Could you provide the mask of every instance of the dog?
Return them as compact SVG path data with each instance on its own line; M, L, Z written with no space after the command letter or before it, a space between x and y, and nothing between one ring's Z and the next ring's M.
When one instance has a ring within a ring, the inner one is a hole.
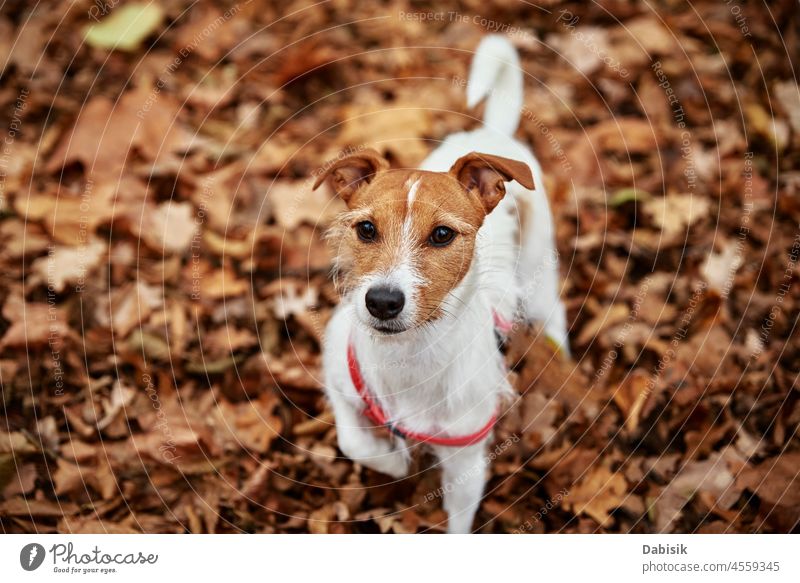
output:
M416 169L393 169L376 150L365 149L330 162L316 178L315 189L326 179L349 209L336 220L329 233L336 259L334 276L343 298L326 327L323 350L324 386L335 416L339 449L353 461L398 479L408 475L410 461L409 448L420 442L431 449L441 465L443 501L450 533L469 533L483 493L488 470L487 445L502 402L512 394L498 342L517 321L539 321L550 339L568 352L565 310L559 296L559 278L553 223L539 163L524 144L514 139L523 105L523 77L515 48L502 36L487 36L480 44L473 59L466 93L469 108L487 98L483 128L451 135ZM388 438L373 429L385 425L391 432Z

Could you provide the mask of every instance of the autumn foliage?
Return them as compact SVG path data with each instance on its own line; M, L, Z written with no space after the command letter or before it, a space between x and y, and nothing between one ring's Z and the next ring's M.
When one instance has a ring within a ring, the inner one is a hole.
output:
M491 449L492 473L474 528L481 532L791 532L800 522L800 418L798 316L800 309L800 97L797 86L797 2L698 1L690 3L565 2L360 3L344 0L325 3L244 1L217 3L155 2L9 2L0 11L2 138L0 160L0 387L0 526L3 532L441 532L445 526L437 470L420 450L411 477L398 482L355 465L338 452L332 416L321 393L320 339L337 297L324 228L343 205L325 188L310 190L324 163L344 151L375 146L398 168L418 164L448 133L480 124L480 113L465 108L464 84L472 52L486 33L506 33L519 49L525 74L525 101L519 137L531 145L542 162L555 216L573 356L567 360L533 327L518 327L504 350L518 397L504 412Z

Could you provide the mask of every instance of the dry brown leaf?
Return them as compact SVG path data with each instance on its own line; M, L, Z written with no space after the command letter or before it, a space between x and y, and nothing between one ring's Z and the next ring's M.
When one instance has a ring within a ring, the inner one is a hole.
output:
M613 399L625 416L625 423L626 427L629 431L634 432L638 429L640 419L647 400L653 392L652 387L651 375L641 369L635 369L626 375L622 383L619 384L613 395Z
M14 207L17 213L32 221L41 221L55 240L66 245L76 246L85 245L90 241L98 226L109 222L112 217L112 199L114 192L113 187L108 183L94 185L79 196L73 193L57 190L50 192L17 197L14 202Z
M721 452L715 452L705 461L691 461L683 465L676 476L666 487L655 502L653 509L655 516L655 525L658 532L671 532L686 502L698 492L705 492L711 495L721 508L728 509L738 498L742 488L735 484L734 476L730 468L730 463L739 464L739 457L729 448Z
M431 130L431 116L427 109L416 103L394 105L387 107L383 104L371 107L349 106L343 114L344 125L340 139L341 143L355 148L367 146L376 147L381 151L389 150L402 167L412 167L420 162L429 151L423 139Z
M38 476L38 471L34 464L15 465L11 456L6 457L10 462L8 467L15 466L13 472L5 486L0 492L3 498L8 499L21 494L28 495L34 490ZM0 454L0 483L2 483L4 478L5 468L3 468L3 456Z
M777 98L788 117L791 126L795 136L796 143L800 135L800 90L797 84L789 81L775 83L774 92Z
M172 203L166 202L156 206L146 204L130 214L132 230L146 245L155 251L166 254L183 253L188 249L198 229L198 223L194 215L194 209L190 203Z
M789 507L797 507L800 503L800 452L786 452L779 456L762 461L758 466L748 466L737 476L736 483L737 487L748 489L771 504Z
M86 487L86 481L87 477L93 470L93 468L83 468L79 465L64 460L59 458L57 461L57 466L53 475L56 494L60 496Z
M20 432L6 432L0 429L0 453L13 453L16 455L21 455L27 453L33 453L39 450L29 441L25 435Z
M569 63L569 67L584 75L588 75L597 71L603 66L603 61L599 54L608 54L610 50L609 34L607 29L591 26L578 26L571 30L548 36L546 40L547 44L555 50L563 60ZM598 50L588 50L587 46L590 42Z
M227 328L223 327L214 330L203 337L202 342L203 349L208 351L209 356L214 357L229 355L241 349L255 347L258 343L258 339L254 333L247 329L230 327Z
M136 389L124 385L121 381L117 380L112 387L109 400L104 400L103 406L104 410L104 417L97 422L97 428L101 431L110 425L125 408L131 404L137 393Z
M18 296L10 296L6 301L3 307L3 315L7 320L11 321L11 325L0 340L0 346L7 348L40 348L49 344L53 350L58 350L68 332L66 321L66 315L63 309L55 305L26 302L21 302Z
M95 96L81 109L72 129L65 133L46 165L47 171L54 172L73 162L81 162L89 175L95 180L102 181L118 179L130 153L137 149L152 161L168 161L172 153L180 150L190 143L190 138L182 129L177 120L180 108L170 95L153 88L142 85L137 88L127 92L116 102L104 96Z
M577 514L587 514L602 526L610 526L612 522L609 512L620 506L625 497L627 490L627 484L623 475L618 472L612 472L604 466L593 468L580 483L569 491L564 500L564 507L571 510Z
M0 503L0 515L3 514L11 516L34 517L61 517L67 515L76 514L79 510L78 505L70 502L55 502L48 500L15 497Z
M216 269L210 274L203 277L201 296L212 300L240 296L245 294L249 291L250 287L249 283L243 279L239 278L229 269Z
M601 312L592 318L583 328L580 333L575 339L576 345L585 345L595 338L600 332L626 320L630 313L630 308L624 304L613 304L608 306Z
M303 222L318 229L324 229L334 216L346 208L340 198L334 196L326 183L312 192L312 181L278 181L271 185L266 195L276 220L277 224L288 230L294 229Z
M106 251L106 246L102 241L94 240L88 244L76 247L61 247L55 248L45 257L38 258L32 265L33 276L30 283L34 285L41 283L58 293L62 293L68 284L78 284L78 290L82 289L87 276L96 269Z
M221 402L215 412L219 435L224 447L229 450L235 450L243 448L262 454L267 452L273 439L282 432L282 419L273 413L278 403L277 398L271 392L265 392L256 400L237 404L233 404L226 401Z
M162 291L141 281L137 281L134 285L118 290L113 296L110 318L110 324L114 330L121 338L125 338L134 328L146 322L152 313L163 305Z
M710 205L706 198L691 194L670 194L664 197L650 199L644 203L644 212L650 216L656 226L660 227L665 236L669 238L685 236L687 228L709 215Z
M74 517L65 517L59 523L58 532L72 534L139 534L141 531L128 524L99 519L93 516L78 516Z
M301 316L309 313L318 302L317 290L313 287L298 279L285 278L272 283L261 291L265 296L274 296L273 312L276 318L283 321L291 316Z
M720 293L723 297L727 296L733 284L733 279L737 271L743 262L740 250L733 243L727 242L722 245L722 250L720 253L710 252L706 259L701 267L701 272L709 285L710 288Z

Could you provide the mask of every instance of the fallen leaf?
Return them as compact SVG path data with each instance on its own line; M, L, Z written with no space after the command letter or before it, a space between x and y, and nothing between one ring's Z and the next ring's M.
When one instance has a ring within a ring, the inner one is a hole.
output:
M575 340L575 344L581 346L590 342L602 331L626 320L630 313L630 309L627 305L621 304L611 304L591 319L583 328Z
M42 283L57 293L63 292L67 285L79 283L78 289L82 289L87 275L97 268L106 250L106 246L102 241L94 240L89 244L76 247L64 247L52 248L46 257L39 258L33 262L32 271L35 275L31 279L32 284Z
M201 297L213 300L224 298L240 296L248 292L250 288L249 282L237 277L230 269L217 269L210 274L205 276L202 281Z
M29 494L34 490L38 476L38 472L35 464L26 464L19 466L15 465L13 456L6 456L8 463L8 479L4 484L3 475L4 474L3 461L4 455L0 454L0 494L4 498L8 499L20 494L25 495Z
M286 278L275 282L263 290L264 295L274 296L273 314L280 320L284 320L292 316L299 316L307 314L318 302L318 296L316 290L312 287L299 280Z
M205 351L206 349L210 357L216 357L225 355L229 355L243 348L250 348L258 344L258 338L249 330L242 328L222 327L216 329L204 337L202 343Z
M344 124L340 138L341 143L355 147L374 146L381 150L389 150L402 167L415 167L429 151L423 138L430 132L431 118L429 111L417 103L395 104L389 107L384 104L372 106L348 106L343 114Z
M173 160L173 154L184 149L191 143L192 137L179 123L180 103L153 87L142 84L135 89L125 92L116 103L101 95L92 98L79 112L76 120L71 129L63 134L58 145L50 157L45 167L48 172L54 172L74 162L81 162L91 180L87 184L86 195L91 197L94 192L111 187L113 192L123 185L133 183L123 175L130 154L136 150L152 161L165 165Z
M18 456L28 453L33 453L39 450L21 433L16 431L10 433L0 430L0 453L12 453Z
M188 249L198 229L198 223L194 216L194 209L190 203L172 203L166 202L156 206L146 204L142 206L140 211L135 211L131 214L132 230L149 247L155 251L166 254L183 253Z
M625 425L628 431L635 432L638 428L644 406L647 400L652 394L651 375L640 369L635 369L627 374L622 382L618 386L613 395L613 399L625 416Z
M83 33L86 43L96 48L113 50L132 51L136 50L145 38L154 33L159 27L164 17L164 13L158 2L150 2L144 3L132 2L120 6L114 9L112 13L101 21L87 26Z
M161 290L138 280L134 285L128 286L117 291L112 299L110 318L110 324L114 330L121 338L125 338L136 327L146 322L152 313L163 305L163 298Z
M104 417L97 422L97 428L101 431L110 425L113 420L132 402L137 392L134 388L126 386L120 381L116 380L113 385L111 390L110 397L103 405L104 409Z
M111 211L113 192L106 186L97 185L78 196L58 190L46 193L31 194L26 197L17 197L14 204L16 212L32 221L41 221L52 236L57 242L73 246L84 246L89 244L98 226L108 223L112 217Z
M748 489L770 504L796 508L800 503L800 452L786 452L781 455L763 461L757 466L749 466L740 473L736 480L737 487Z
M324 229L331 219L346 208L341 199L332 195L330 188L326 184L315 190L311 190L312 182L307 181L277 181L272 185L267 193L267 199L270 203L277 223L288 230L294 229L299 225L304 222L318 229Z
M650 216L656 226L660 228L665 235L670 238L684 235L687 228L691 226L708 215L710 208L709 201L705 198L690 194L670 194L666 196L646 201L643 206L644 212Z
M78 534L139 534L141 531L128 524L99 519L92 516L85 516L70 517L66 516L59 523L58 529L59 533Z
M675 522L679 517L684 506L698 491L710 494L721 508L728 510L738 498L742 488L734 485L734 476L729 467L729 462L735 462L738 458L729 448L721 452L715 452L705 461L691 461L685 464L661 493L654 504L655 526L658 532L672 532Z
M18 516L29 517L61 517L67 515L75 514L79 511L79 507L75 504L70 502L55 502L48 500L29 499L17 497L1 502L0 503L0 515Z
M78 465L59 458L57 461L57 465L53 474L53 479L55 486L55 491L57 495L61 496L86 487L84 472L91 473L91 469L84 470Z
M743 108L748 122L748 128L751 128L754 132L770 142L779 152L783 152L786 148L789 142L789 126L784 120L771 116L769 112L762 106L758 103L750 103Z
M64 310L56 305L26 302L20 302L18 297L14 296L7 299L3 307L3 316L12 323L0 340L0 346L7 348L18 348L38 349L48 344L53 350L59 350L64 338L68 332Z
M627 491L627 484L623 475L618 472L612 472L604 466L593 468L582 481L570 490L564 499L563 505L566 509L571 510L577 514L587 514L602 526L610 526L612 521L609 512L619 506L624 499Z
M237 404L233 404L226 401L221 402L216 410L218 426L218 433L226 448L234 450L244 448L259 453L267 453L273 439L280 434L282 427L281 418L272 413L279 402L272 393L265 392L256 400Z
M723 244L721 253L710 252L701 267L701 272L710 288L715 290L726 298L733 284L733 279L737 271L743 262L741 251L736 245L728 242Z

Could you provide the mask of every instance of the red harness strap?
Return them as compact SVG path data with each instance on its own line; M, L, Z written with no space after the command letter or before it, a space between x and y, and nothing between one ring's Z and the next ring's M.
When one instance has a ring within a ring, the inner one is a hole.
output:
M493 311L493 318L496 329L505 335L509 335L513 329L513 324L496 311Z
M386 427L399 436L412 440L431 444L455 447L473 445L478 443L486 437L497 422L497 416L495 412L486 424L476 432L468 435L456 437L443 437L435 435L420 433L409 430L391 422L377 402L369 392L359 367L352 341L348 345L347 357L350 376L355 388L365 405L364 415L377 425Z

